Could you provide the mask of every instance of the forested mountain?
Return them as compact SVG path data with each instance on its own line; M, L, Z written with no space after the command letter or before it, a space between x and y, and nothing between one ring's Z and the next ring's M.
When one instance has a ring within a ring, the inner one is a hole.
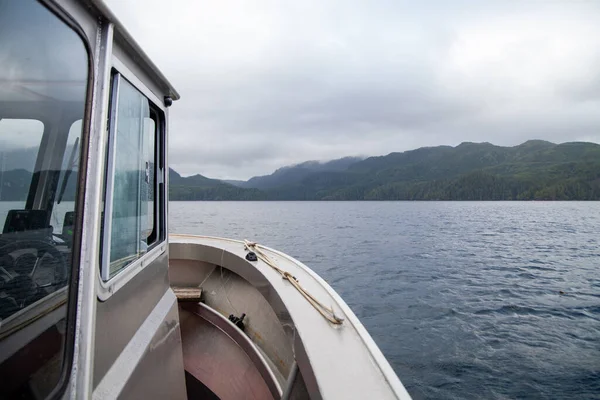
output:
M233 192L232 185L202 177L212 183L204 185L202 199L212 199L212 192L220 192L223 199L314 200L539 200L600 199L600 145L580 142L557 144L533 139L515 147L502 147L487 143L463 143L455 147L447 146L428 147L361 160L346 158L339 168L324 168L311 170L311 162L282 168L268 176L256 177L235 185L257 189L253 192ZM171 199L178 199L177 195L172 192Z
M236 186L247 188L266 189L275 188L284 185L299 183L305 178L314 173L320 172L341 171L346 171L348 167L363 159L358 157L347 157L326 162L312 161L308 161L295 165L282 167L278 169L273 173L269 175L253 177L247 181L236 181L232 180L223 182L232 184Z
M169 190L170 200L262 200L266 199L266 194L256 189L247 189L234 186L223 182L219 180L211 179L198 174L190 177L181 177L174 169L169 169Z
M600 200L600 145L580 142L558 144L542 141L529 141L514 147L496 146L489 143L463 143L455 147L446 146L430 147L365 159L345 158L326 163L312 161L279 169L272 174L232 184L198 175L183 177L173 170L169 170L170 200ZM0 173L0 201L25 200L32 174L29 170L21 168L21 164L33 164L31 157L23 157L22 163L17 162L17 155L6 152L3 157L12 159ZM64 199L73 200L75 180L73 174L68 183Z

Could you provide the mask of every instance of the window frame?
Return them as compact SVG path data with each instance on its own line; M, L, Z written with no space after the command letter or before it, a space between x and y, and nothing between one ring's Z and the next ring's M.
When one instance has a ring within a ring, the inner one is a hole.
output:
M108 138L104 182L104 214L102 218L100 265L98 276L99 285L97 294L99 301L105 301L146 267L152 263L167 250L166 231L166 205L161 204L166 202L165 186L166 172L166 113L159 100L114 54L112 60L111 88L109 98ZM115 148L115 135L118 118L117 114L119 87L123 79L142 94L149 102L150 116L156 115L155 126L155 180L154 223L156 231L156 241L149 247L147 252L130 263L111 277L110 272L110 244L111 234L112 192L114 188Z

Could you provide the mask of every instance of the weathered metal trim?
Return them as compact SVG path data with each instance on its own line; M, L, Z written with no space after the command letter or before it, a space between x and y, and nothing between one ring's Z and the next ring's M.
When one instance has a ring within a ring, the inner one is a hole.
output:
M110 279L110 264L113 208L115 172L116 135L118 114L118 105L120 85L121 79L119 74L115 74L112 78L112 87L110 95L111 99L110 102L111 107L110 111L108 143L108 159L105 179L106 183L105 188L104 204L105 206L102 243L104 244L102 248L101 270L100 273L102 280L107 281Z
M164 101L160 99L126 66L124 62L120 60L117 56L113 54L112 57L112 63L113 67L117 72L146 97L158 108L162 110L163 112L166 111L166 107L164 105Z
M298 364L294 361L290 370L289 376L288 377L286 383L285 389L281 397L281 400L287 400L289 399L295 382L298 375Z
M143 358L144 354L172 308L177 304L177 299L171 290L167 290L150 314L138 329L133 337L104 376L93 392L92 399L116 399L125 387L134 371L136 367Z
M88 152L84 203L83 228L81 234L81 256L79 278L76 331L75 354L72 372L73 377L69 394L70 398L88 399L92 392L92 387L95 319L96 309L96 284L99 274L99 262L100 258L99 247L100 232L98 228L101 218L103 175L107 121L107 110L110 87L110 54L112 53L113 27L109 22L99 18L96 34L95 53L95 77L92 101L92 109L88 149L95 149Z

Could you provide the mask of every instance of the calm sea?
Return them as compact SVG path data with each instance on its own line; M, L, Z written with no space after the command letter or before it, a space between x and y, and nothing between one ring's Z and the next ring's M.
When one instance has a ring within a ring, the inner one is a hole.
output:
M317 272L338 291L364 324L414 398L600 398L600 203L588 202L170 202L170 231L175 232L209 235L252 240L281 250L299 259Z

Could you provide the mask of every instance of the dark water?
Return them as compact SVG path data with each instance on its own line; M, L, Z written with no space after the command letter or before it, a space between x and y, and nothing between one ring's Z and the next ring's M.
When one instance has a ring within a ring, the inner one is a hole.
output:
M600 203L580 202L549 203L490 202L171 202L170 231L250 239L283 251L299 259L317 272L338 291L365 325L414 398L600 398Z

